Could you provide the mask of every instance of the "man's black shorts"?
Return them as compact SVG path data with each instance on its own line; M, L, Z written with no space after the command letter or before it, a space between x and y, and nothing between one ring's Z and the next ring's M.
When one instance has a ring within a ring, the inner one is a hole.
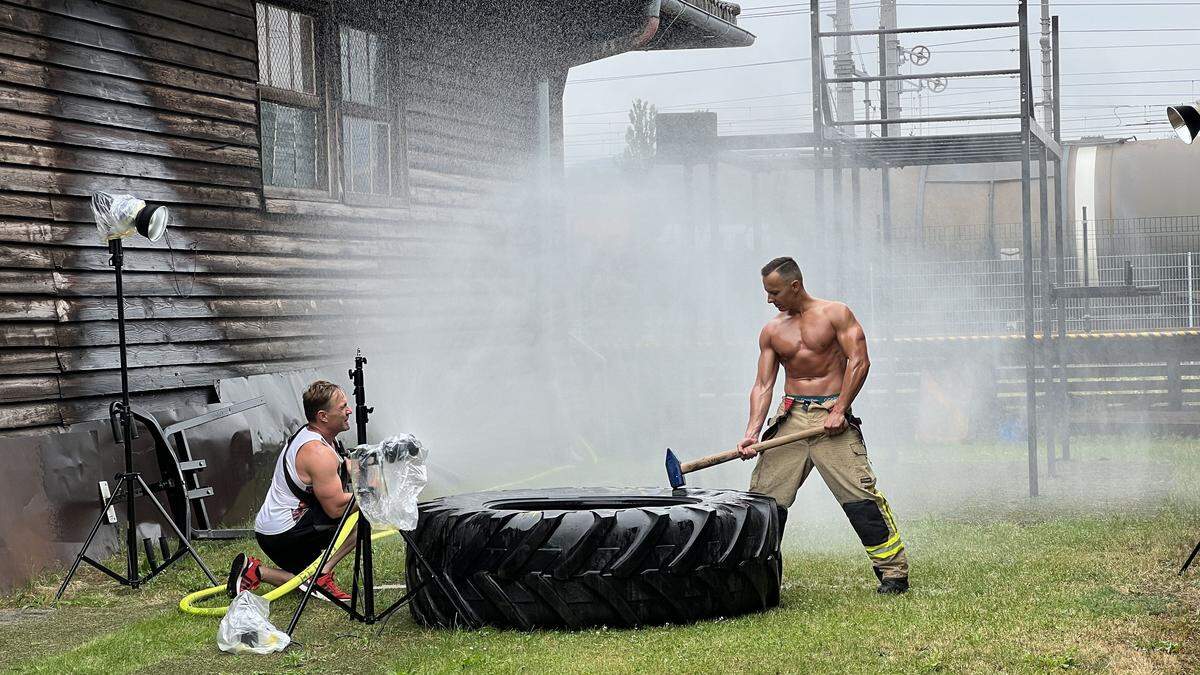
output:
M336 522L330 518L318 507L307 510L292 528L280 534L266 535L256 532L256 538L259 545L268 558L279 568L296 575L320 557L336 533Z

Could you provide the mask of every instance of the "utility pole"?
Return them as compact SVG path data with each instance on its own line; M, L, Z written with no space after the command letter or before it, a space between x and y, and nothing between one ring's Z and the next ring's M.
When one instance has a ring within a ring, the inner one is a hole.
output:
M1040 42L1042 61L1043 98L1043 111L1041 119L1041 125L1048 133L1052 133L1054 126L1053 113L1054 109L1053 90L1052 55L1051 28L1050 0L1041 0L1041 33Z
M900 46L898 34L885 34L883 42L885 52L882 56L885 67L884 75L893 76L898 74ZM889 117L896 118L902 117L900 98L901 80L892 80L885 83L887 109ZM897 7L896 0L881 0L880 11L880 24L885 29L895 29L897 25ZM900 125L890 125L889 135L897 136L902 135Z
M836 78L848 78L856 75L853 59L850 36L841 35L836 38L835 48L834 73ZM854 115L853 82L838 82L836 88L836 115L838 121L853 121ZM852 22L850 8L850 0L836 0L835 30L839 32L852 30ZM856 127L843 127L843 132L850 136L857 135Z

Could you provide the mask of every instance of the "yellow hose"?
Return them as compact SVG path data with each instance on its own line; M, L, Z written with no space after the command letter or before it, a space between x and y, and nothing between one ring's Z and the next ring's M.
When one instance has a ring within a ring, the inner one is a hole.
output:
M217 607L196 607L195 603L226 591L226 585L219 585L193 592L180 600L179 608L182 612L202 616L222 617L227 612L228 605ZM307 567L288 581L263 595L268 601L273 601L292 591L315 572L320 561L319 557ZM353 532L359 516L358 511L350 515L337 537L334 550L340 548L348 536ZM396 534L395 529L372 533L372 541Z

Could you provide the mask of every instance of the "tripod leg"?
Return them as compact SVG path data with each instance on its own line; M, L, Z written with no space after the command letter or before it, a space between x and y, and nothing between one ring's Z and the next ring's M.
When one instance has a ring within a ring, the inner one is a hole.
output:
M55 596L54 600L58 602L71 581L105 518L108 510L115 501L126 481L123 475L102 507L99 514L88 535L84 541L67 575L61 584ZM123 583L127 583L123 577L116 576ZM133 527L134 523L129 523L128 527Z
M355 550L353 573L351 585L351 607L356 613L358 610L359 582L362 557L361 537ZM360 522L362 517L360 514Z
M316 587L316 579L336 548L338 536L354 508L356 502L354 497L352 497L334 531L334 535L325 549L312 578L301 598L300 602L295 611L286 631L290 638L310 597ZM320 508L319 504L314 508Z
M1181 568L1178 574L1181 575L1185 572L1192 563L1200 551L1200 543L1199 541L1194 549L1193 549Z
M213 585L217 585L217 580L195 550L186 536L178 527L172 517L165 509L155 496L140 474L136 474L137 480L141 485L146 495L151 501L180 540L181 544L194 559Z
M358 544L362 551L363 561L364 607L365 622L369 624L375 621L374 594L373 555L373 548L370 522L361 514L358 525Z
M447 586L442 577L427 560L422 553L411 533L400 529L400 534L404 538L407 548L412 552L418 563L428 574L429 578L449 601L468 627L472 627L480 623L473 614L470 609L454 589Z

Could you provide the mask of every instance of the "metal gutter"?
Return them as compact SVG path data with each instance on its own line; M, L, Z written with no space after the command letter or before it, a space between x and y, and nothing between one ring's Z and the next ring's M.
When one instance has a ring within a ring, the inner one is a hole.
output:
M643 21L634 31L602 42L588 49L572 60L571 66L580 65L640 49L652 40L657 33L661 23L661 0L650 0L643 8Z
M647 50L739 47L751 46L755 40L754 35L735 24L682 0L662 0L661 5L665 26L650 44L642 49Z

